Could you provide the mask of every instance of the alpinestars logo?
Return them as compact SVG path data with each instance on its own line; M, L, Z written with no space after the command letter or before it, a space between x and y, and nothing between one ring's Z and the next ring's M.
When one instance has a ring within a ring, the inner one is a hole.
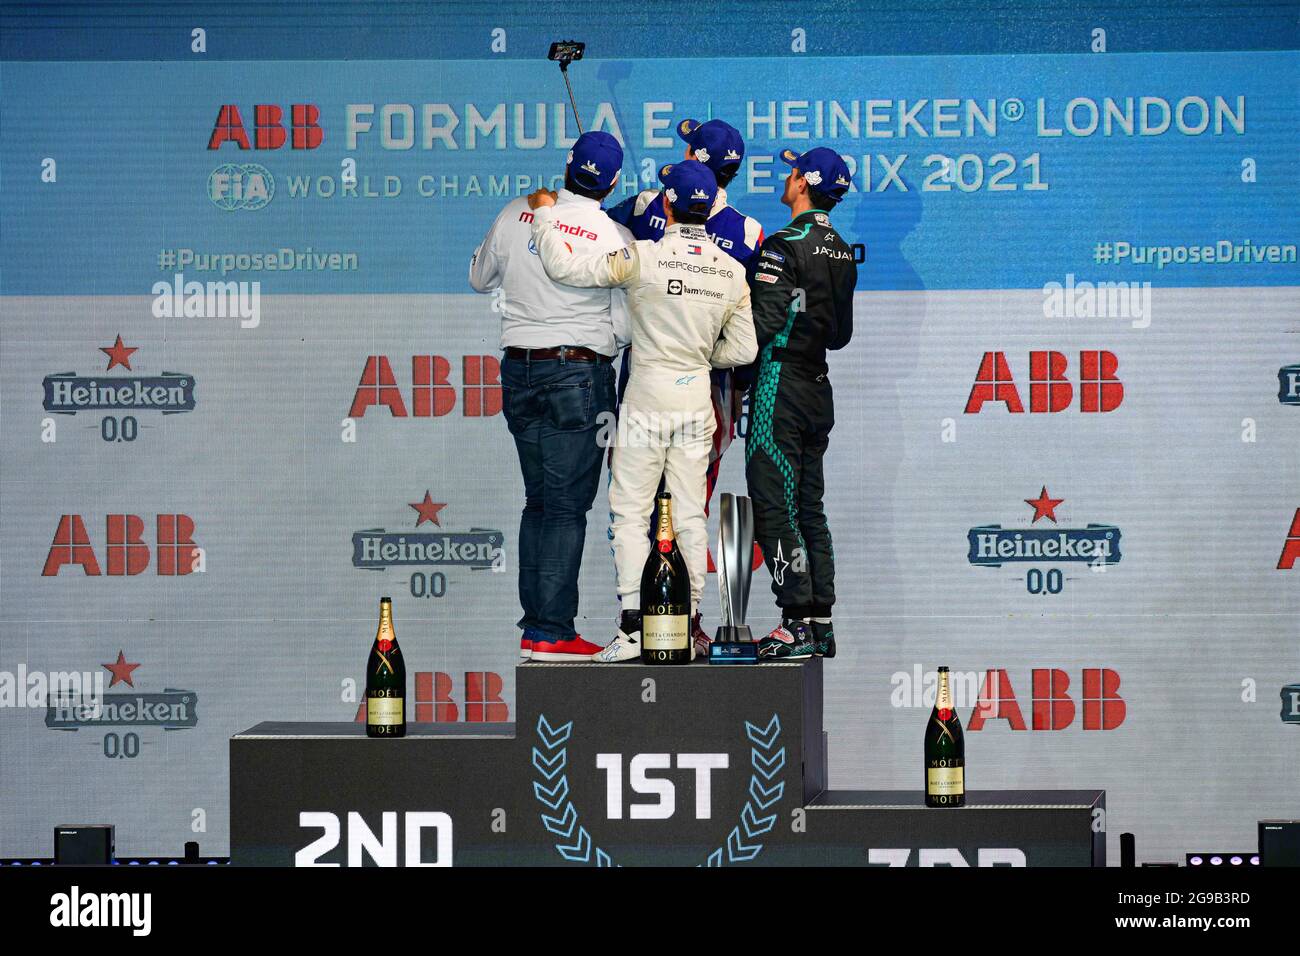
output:
M137 688L139 662L128 662L124 651L119 650L115 662L100 665L112 675L108 692L98 696L70 693L50 697L45 720L46 728L74 732L84 729L115 728L181 730L197 726L197 693L192 690L166 688L161 691L147 692ZM137 735L110 733L105 742L105 756L132 757L137 756L139 741ZM111 739L117 751L109 753Z
M128 373L136 372L132 365L134 355L140 348L127 346L118 334L113 345L99 348L108 357L105 372L97 375L80 375L74 371L47 375L43 380L43 406L46 411L62 415L75 415L79 412L158 412L169 415L193 411L195 407L194 377L188 373L163 371L155 375L127 374L106 374L119 368ZM136 438L138 423L132 414L105 418L113 425L101 428L102 437L109 441L130 441Z
M1082 527L1067 528L1057 527L1057 510L1066 499L1052 497L1043 485L1037 497L1023 500L1034 511L1028 527L1006 528L999 524L972 527L968 533L968 562L975 566L997 568L1009 563L1027 563L1049 566L1077 563L1087 564L1095 571L1103 571L1110 565L1118 564L1122 557L1120 546L1121 533L1117 525L1090 523ZM1037 594L1057 594L1063 589L1065 578L1059 568L1054 567L1046 574L1038 568L1031 568L1025 576L1029 592ZM1052 525L1037 526L1040 519Z
M792 569L794 573L799 574L807 573L807 564L803 549L796 547L792 551L790 560L786 560L783 551L783 542L778 538L776 552L773 558L772 576L777 586L783 586L787 568Z
M433 502L431 491L426 490L421 501L408 503L406 507L416 511L415 531L390 531L384 528L365 529L352 534L353 553L352 562L356 568L381 571L391 567L433 568L463 567L475 570L504 568L504 536L502 531L476 528L463 533L443 530L441 513L447 504ZM445 575L440 572L425 575L417 571L412 580L412 593L416 596L430 596L430 589L446 589ZM417 530L427 522L439 530ZM416 576L422 580L417 594Z

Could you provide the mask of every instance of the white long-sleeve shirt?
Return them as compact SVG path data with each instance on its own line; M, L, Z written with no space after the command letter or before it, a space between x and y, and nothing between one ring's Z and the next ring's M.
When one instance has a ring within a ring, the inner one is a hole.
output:
M500 289L499 308L502 318L501 347L544 348L563 346L584 347L611 357L627 342L627 313L623 293L604 288L579 288L554 282L543 269L532 236L531 225L535 217L524 197L508 202L473 255L468 278L475 291L487 293ZM633 240L630 231L610 219L597 201L560 189L549 222L561 250L602 255L623 248Z
M627 291L635 369L653 369L683 374L707 372L710 367L727 368L752 362L758 353L751 312L749 291L742 266L715 245L702 226L672 224L659 241L637 240L625 248L604 254L569 252L560 232L552 227L563 211L559 205L536 209L532 225L533 238L546 273L558 282L587 287L622 288Z

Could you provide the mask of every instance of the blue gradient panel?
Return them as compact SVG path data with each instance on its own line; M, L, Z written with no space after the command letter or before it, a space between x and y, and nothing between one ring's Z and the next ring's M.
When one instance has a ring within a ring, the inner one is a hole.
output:
M626 146L622 194L682 153L671 126L679 117L722 117L739 127L749 143L745 168L730 189L731 202L773 231L785 223L778 149L822 143L839 149L854 164L855 189L835 212L836 225L867 257L863 289L1036 288L1070 274L1177 287L1297 284L1297 104L1293 88L1300 55L1282 53L1140 54L733 60L715 65L729 83L706 86L691 61L583 61L571 70L584 121L618 132ZM503 203L542 185L556 185L574 125L557 69L540 61L466 61L438 64L398 62L10 63L2 73L4 294L144 294L177 271L159 258L164 249L251 257L226 278L261 279L263 293L466 293L468 257ZM278 106L287 142L279 149L242 149L233 142L207 148L224 104L237 106L250 143L256 142L256 104ZM320 147L292 149L292 104L311 104L319 110ZM254 269L252 256L276 255L294 249L293 270ZM40 181L45 157L58 161L58 185ZM343 184L347 160L355 161L356 186ZM265 194L245 195L260 176Z

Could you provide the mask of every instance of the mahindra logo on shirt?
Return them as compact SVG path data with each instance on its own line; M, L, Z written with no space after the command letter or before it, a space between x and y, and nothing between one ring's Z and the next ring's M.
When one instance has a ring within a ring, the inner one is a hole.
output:
M598 234L580 225L570 225L555 219L553 223L553 228L566 234L593 241L597 240Z

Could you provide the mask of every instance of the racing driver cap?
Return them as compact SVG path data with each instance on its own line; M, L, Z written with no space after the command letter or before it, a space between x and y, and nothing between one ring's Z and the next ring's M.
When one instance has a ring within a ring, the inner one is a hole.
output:
M722 173L725 169L739 165L744 155L744 144L739 132L727 122L716 119L701 123L693 119L684 119L677 126L677 136L692 148L695 158L706 165L717 174Z
M787 148L781 152L781 158L786 164L799 170L811 188L838 201L843 198L851 184L850 174L846 163L837 151L824 147L816 147L800 155Z
M717 192L717 183L713 172L704 164L695 160L687 160L662 167L659 172L659 179L664 187L664 196L675 212L690 213L692 205L703 204L706 214L711 211Z
M566 174L585 189L598 192L611 188L623 163L623 149L610 133L594 130L583 133L574 144L567 157Z

